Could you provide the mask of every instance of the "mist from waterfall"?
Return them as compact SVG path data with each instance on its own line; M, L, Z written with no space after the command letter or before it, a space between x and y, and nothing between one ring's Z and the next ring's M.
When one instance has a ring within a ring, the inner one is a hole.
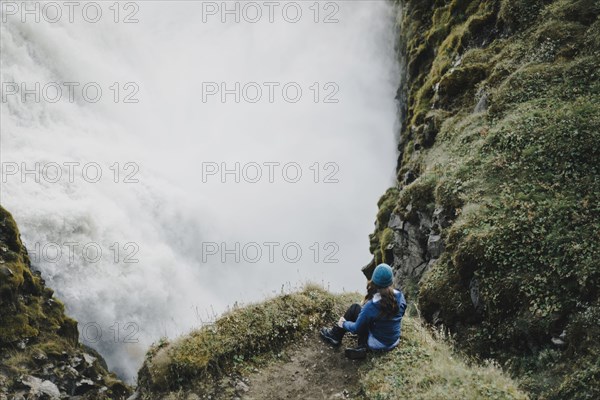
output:
M372 232L378 196L394 182L396 114L395 98L399 74L394 48L396 11L389 1L281 2L271 11L263 3L231 2L156 1L121 3L117 16L112 2L100 2L103 17L93 24L82 17L81 9L74 10L74 23L68 20L66 7L58 21L39 20L4 7L1 26L1 145L2 177L0 202L15 216L35 267L66 306L67 313L78 320L82 342L98 350L117 374L132 382L149 345L163 336L176 337L221 313L236 302L256 301L313 280L335 291L363 290L365 281L359 269L370 260L368 235ZM93 103L98 87L103 94ZM234 13L222 12L223 3Z

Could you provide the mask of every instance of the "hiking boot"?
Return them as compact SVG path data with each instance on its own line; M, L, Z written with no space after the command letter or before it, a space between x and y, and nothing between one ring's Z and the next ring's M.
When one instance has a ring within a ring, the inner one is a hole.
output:
M341 344L341 340L335 335L332 329L326 328L325 327L320 330L320 336L326 341L330 344L335 347L337 347Z
M346 348L345 351L345 355L347 358L355 360L360 359L365 359L367 355L367 349L364 347L358 347L356 348Z

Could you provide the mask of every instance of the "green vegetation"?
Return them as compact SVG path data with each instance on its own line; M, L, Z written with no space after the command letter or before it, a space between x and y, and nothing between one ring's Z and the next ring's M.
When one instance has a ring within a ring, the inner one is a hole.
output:
M454 223L441 232L447 250L422 279L417 299L426 319L440 321L457 335L457 344L475 356L495 359L508 367L534 397L550 399L588 399L600 397L600 344L596 343L600 329L600 162L600 1L596 0L420 0L404 1L400 39L401 50L407 57L406 99L407 119L402 131L400 177L410 171L418 176L414 183L400 184L395 213L406 219L415 218L418 212L431 216L433 208L442 208ZM477 281L481 306L477 310L472 301L470 284ZM382 237L385 227L379 225L373 237Z
M221 317L212 325L203 327L171 343L162 340L150 350L139 377L139 390L143 398L156 398L159 392L164 398L185 398L189 395L215 393L217 398L230 398L222 395L223 387L215 391L212 387L224 376L243 376L256 365L262 366L277 359L277 355L295 340L323 325L332 323L347 305L361 298L358 294L334 295L317 286L309 285L299 292L282 295L264 302L232 310ZM527 398L508 377L504 376L499 368L489 363L481 367L474 362L466 362L462 356L454 353L442 338L434 338L418 319L406 316L403 323L403 336L401 344L395 351L384 355L373 355L363 364L358 363L361 397L367 399L394 399L402 397L414 399L443 399L468 398L521 399ZM319 356L323 357L343 357L342 353L331 350Z
M389 188L386 192L380 199L378 202L378 206L379 210L376 219L376 230L370 237L370 252L374 255L375 265L388 261L386 258L386 247L392 238L393 232L390 231L384 232L387 227L392 212L396 205L398 198L398 190L395 188Z
M0 326L0 348L21 340L31 340L46 335L58 335L69 340L71 344L76 344L78 339L77 328L77 323L64 314L64 307L61 302L53 298L53 291L43 285L41 277L33 273L29 266L29 257L20 239L20 235L15 222L11 215L4 208L0 207L0 318L3 322Z
M434 190L436 181L430 175L425 175L408 185L401 191L395 211L404 220L414 220L418 218L416 212L419 211L426 212L430 215L433 211L434 201L433 189Z
M60 387L61 393L70 393L74 390L79 379L94 379L93 386L81 395L85 399L125 399L131 394L131 390L113 374L109 373L101 356L94 351L79 344L77 322L65 315L63 303L53 297L54 293L51 289L47 288L39 274L32 271L29 258L20 238L19 230L10 213L0 206L0 351L2 358L0 365L0 399L17 393L17 398L22 398L20 393L24 387L19 382L22 377L30 375L48 380ZM90 356L94 359L82 369L85 355ZM74 369L71 363L77 363L79 370Z
M435 337L416 319L406 316L403 321L403 338L400 346L392 352L371 358L361 369L361 384L366 398L378 400L406 398L416 400L445 399L452 400L461 398L466 399L528 399L527 395L520 391L509 377L505 376L499 368L489 361L481 366L473 361L467 362L462 356L455 354L447 342L447 338Z
M261 303L234 309L226 313L213 324L205 326L171 343L164 340L151 348L147 355L146 361L139 374L139 384L140 388L158 391L188 386L204 381L209 383L232 371L244 361L250 361L267 353L272 354L277 352L285 345L301 335L340 314L343 307L357 300L357 295L334 296L316 285L307 285L301 292L283 295Z

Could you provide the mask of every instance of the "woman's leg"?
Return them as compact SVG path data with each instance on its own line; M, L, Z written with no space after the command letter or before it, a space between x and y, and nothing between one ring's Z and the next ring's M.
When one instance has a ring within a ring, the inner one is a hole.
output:
M362 308L359 304L353 304L345 313L344 317L347 321L356 322ZM367 347L368 335L368 327L364 326L361 330L357 332L358 338L358 347Z
M331 329L325 328L321 328L321 336L335 346L339 346L346 332L346 330L340 327L336 323ZM355 322L359 315L362 308L359 304L352 304L347 310L344 315L344 319L348 321ZM359 334L359 340L361 338ZM365 341L366 344L366 338Z
M345 353L346 357L353 359L365 359L368 346L369 326L365 326L355 333L358 335L357 348L346 348ZM362 308L359 304L353 304L348 310L344 316L344 318L348 321L356 322ZM345 331L344 328L340 330Z
M344 318L348 321L355 322L357 319L359 314L362 309L361 305L360 305L356 303L350 306L344 315Z
M347 310L344 315L344 319L348 321L355 322L359 315L362 308L359 304L355 303L350 306ZM341 341L346 331L345 329L341 328L336 324L332 327L332 332L337 339Z

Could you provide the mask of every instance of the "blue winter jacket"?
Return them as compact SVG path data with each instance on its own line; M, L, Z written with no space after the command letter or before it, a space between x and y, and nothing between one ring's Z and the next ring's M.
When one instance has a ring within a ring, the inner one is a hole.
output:
M343 324L343 328L352 333L356 333L361 331L367 327L369 332L368 339L368 346L373 350L390 350L398 345L401 332L401 321L406 309L406 301L402 292L394 289L394 293L399 306L399 311L393 318L381 316L380 302L381 297L378 293L363 306L356 322L346 321Z

